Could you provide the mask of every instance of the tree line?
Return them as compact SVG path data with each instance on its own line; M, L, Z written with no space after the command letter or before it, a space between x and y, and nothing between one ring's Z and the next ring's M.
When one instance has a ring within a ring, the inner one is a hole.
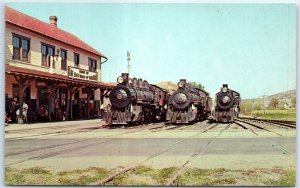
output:
M293 97L288 104L288 102L281 102L281 104L280 105L280 101L277 97L273 97L267 102L263 100L265 99L260 98L251 100L243 101L241 102L240 109L242 114L251 114L252 112L253 111L258 110L262 110L266 109L266 110L285 109L286 107L291 108L295 108L296 106L296 97ZM286 103L286 105L283 104Z

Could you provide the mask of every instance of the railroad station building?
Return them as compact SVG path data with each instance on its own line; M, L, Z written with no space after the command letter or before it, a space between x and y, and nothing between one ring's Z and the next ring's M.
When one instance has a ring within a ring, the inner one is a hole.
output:
M12 120L16 122L16 109L22 114L22 106L24 102L28 105L28 121L59 121L66 120L95 118L99 115L98 111L104 96L112 87L112 85L101 82L101 65L107 61L107 57L72 34L59 28L58 19L56 16L50 16L49 23L46 23L15 10L9 7L5 7L5 66L5 107L6 113L12 116Z

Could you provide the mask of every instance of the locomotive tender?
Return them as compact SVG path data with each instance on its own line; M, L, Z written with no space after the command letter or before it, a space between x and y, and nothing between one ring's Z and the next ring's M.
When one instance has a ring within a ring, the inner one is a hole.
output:
M228 84L223 84L223 87L221 87L221 91L216 94L216 105L214 110L213 111L213 119L217 122L233 122L235 118L238 118L240 110L240 108L239 106L241 101L240 94L237 92L228 88Z
M168 92L167 91L155 85L150 85L147 81L140 79L135 78L131 79L128 73L122 73L117 79L118 84L111 91L109 97L111 104L111 109L107 111L106 117L106 121L109 125L120 124L125 124L123 125L138 123L148 123L160 121L164 121L166 111L163 106L167 103Z
M210 115L212 104L212 99L210 98L208 93L198 88L193 87L185 81L186 79L181 79L178 83L178 88L172 95L169 100L168 109L166 117L167 123L177 124L175 123L186 124L193 123L201 119L205 119Z

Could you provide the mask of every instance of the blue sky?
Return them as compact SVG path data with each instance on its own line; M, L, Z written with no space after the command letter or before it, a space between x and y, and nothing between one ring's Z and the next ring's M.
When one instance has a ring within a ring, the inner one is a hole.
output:
M40 3L9 3L10 7L48 23L50 15L56 15L58 19L58 27L67 31L77 36L108 57L108 61L103 66L103 82L114 82L121 72L127 72L127 60L126 53L128 49L131 53L131 69L130 73L132 77L141 77L151 83L157 83L161 81L168 81L177 82L181 78L202 83L210 94L214 95L219 89L223 83L227 83L233 89L241 93L242 99L260 96L264 93L268 95L296 88L296 6L292 4L108 4L92 3L88 4Z

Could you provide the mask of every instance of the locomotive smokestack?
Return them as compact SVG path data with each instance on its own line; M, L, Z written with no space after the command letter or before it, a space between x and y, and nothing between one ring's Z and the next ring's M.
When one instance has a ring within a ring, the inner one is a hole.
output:
M186 84L186 79L180 79L180 83L181 81L185 86Z
M124 82L127 83L128 83L129 78L129 74L127 73L122 73L122 77L124 78Z
M179 82L181 82L185 84L186 84L186 79L180 79Z
M223 84L223 87L228 87L228 84Z

